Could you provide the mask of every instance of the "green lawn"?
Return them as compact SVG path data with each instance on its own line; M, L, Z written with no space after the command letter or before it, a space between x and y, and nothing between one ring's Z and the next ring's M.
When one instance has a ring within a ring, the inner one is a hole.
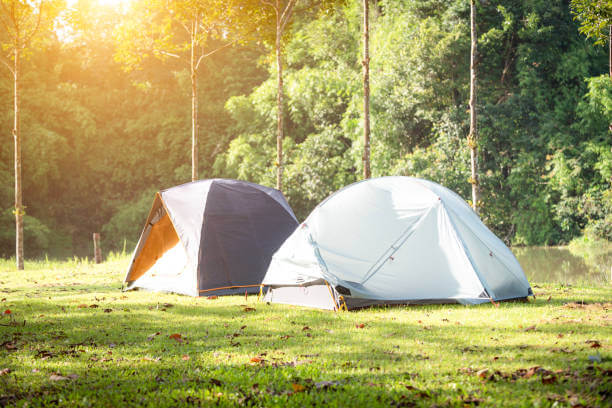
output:
M11 310L0 319L0 406L264 406L478 406L612 406L612 330L611 325L612 287L565 286L532 282L538 300L525 303L488 304L477 306L447 305L381 308L339 313L257 302L257 296L236 296L211 299L145 292L121 292L121 282L128 258L119 257L97 266L83 261L26 263L26 272L17 272L10 261L0 261L0 311Z

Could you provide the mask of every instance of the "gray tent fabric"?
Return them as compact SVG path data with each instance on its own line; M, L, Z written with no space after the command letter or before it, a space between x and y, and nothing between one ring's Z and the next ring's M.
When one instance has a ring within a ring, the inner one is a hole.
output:
M489 230L461 197L450 190L430 181L408 177L384 177L355 183L333 194L316 207L309 216L284 243L274 255L263 282L269 289L265 297L267 301L336 309L345 304L348 309L377 304L420 303L466 303L471 304L526 297L532 294L530 286L518 262L508 247ZM328 300L304 299L306 293L325 293L313 287L320 286L322 281L329 286ZM292 287L309 288L305 291L295 291Z
M298 225L297 219L280 191L249 182L225 179L211 179L188 183L165 190L158 193L126 275L127 289L139 288L180 293L195 296L219 295L259 291L259 286L273 254Z

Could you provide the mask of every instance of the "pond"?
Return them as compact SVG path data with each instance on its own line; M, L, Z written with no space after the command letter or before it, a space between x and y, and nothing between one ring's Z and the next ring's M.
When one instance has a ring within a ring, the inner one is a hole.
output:
M595 248L557 247L516 247L512 249L530 282L539 282L573 284L579 283L609 285L612 278L612 243L605 243Z

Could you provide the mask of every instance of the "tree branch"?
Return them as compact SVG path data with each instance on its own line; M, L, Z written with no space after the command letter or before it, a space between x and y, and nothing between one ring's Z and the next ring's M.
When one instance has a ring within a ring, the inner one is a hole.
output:
M290 20L292 12L294 7L297 2L297 0L289 0L289 1L283 12L283 13L280 18L280 28L281 32L283 32L288 21Z
M36 25L29 35L26 35L24 41L24 47L27 46L30 41L39 29L42 15L42 12L44 0L41 0L39 4L38 11L37 21Z
M209 56L217 52L234 44L238 40L234 40L230 42L223 45L224 46L219 47L212 51L202 55L199 57L197 62L195 66L195 70L197 70L198 69L201 62L204 58Z
M264 0L260 0L261 3L270 7L274 9L276 13L277 15L278 13L278 8L270 1Z
M11 73L12 74L14 75L14 70L9 61L6 60L5 57L0 55L0 62L4 64L9 70Z

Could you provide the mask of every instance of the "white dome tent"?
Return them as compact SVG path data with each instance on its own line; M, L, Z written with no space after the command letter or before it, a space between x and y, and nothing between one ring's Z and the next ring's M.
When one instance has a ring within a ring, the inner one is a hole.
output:
M375 304L439 303L462 303L473 304L493 301L525 298L533 293L519 263L507 246L488 229L462 198L450 190L430 181L407 177L384 177L354 183L333 194L316 207L309 216L282 245L273 257L262 284L269 287L265 297L266 301L330 309L363 307Z

